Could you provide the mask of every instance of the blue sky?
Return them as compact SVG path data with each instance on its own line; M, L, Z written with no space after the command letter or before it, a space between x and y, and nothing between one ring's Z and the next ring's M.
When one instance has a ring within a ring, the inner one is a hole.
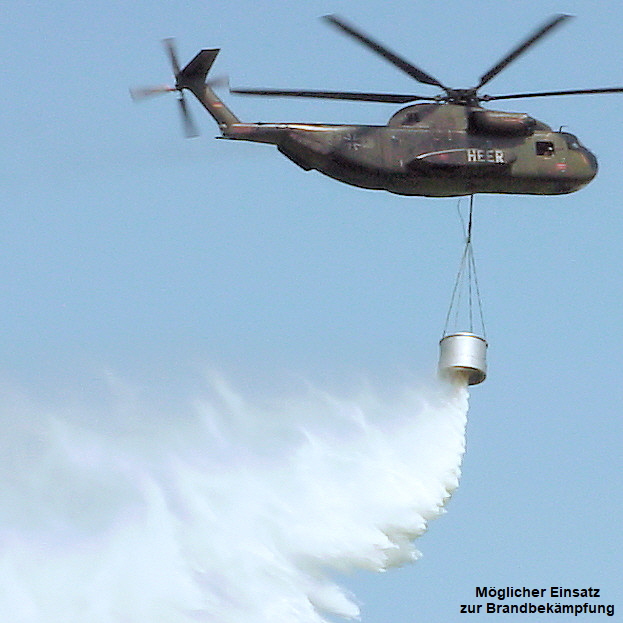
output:
M616 2L411 2L242 2L237 3L71 2L10 4L0 15L4 102L2 117L0 267L2 333L0 375L4 384L53 403L67 393L99 393L104 369L158 390L195 386L206 367L216 367L260 394L284 385L291 373L340 389L365 376L380 385L434 370L440 336L463 244L455 199L406 198L352 188L297 167L268 146L212 140L218 133L211 119L192 103L202 138L183 140L173 96L133 105L127 87L169 81L169 67L159 41L174 35L184 62L204 46L223 48L212 73L229 75L233 86L413 92L413 81L316 18L327 13L340 13L447 84L467 87L542 20L559 11L577 16L486 85L490 93L623 86L622 6ZM425 557L412 567L377 575L358 574L346 581L362 597L365 622L450 621L460 604L474 602L474 586L601 586L604 602L623 607L620 588L621 432L620 373L623 215L618 204L623 190L621 163L622 95L517 100L498 108L526 112L556 128L563 125L599 157L600 173L585 190L565 197L477 196L474 241L489 339L489 379L472 391L463 479L447 513L419 543ZM392 105L246 98L223 95L242 120L384 124L397 108Z

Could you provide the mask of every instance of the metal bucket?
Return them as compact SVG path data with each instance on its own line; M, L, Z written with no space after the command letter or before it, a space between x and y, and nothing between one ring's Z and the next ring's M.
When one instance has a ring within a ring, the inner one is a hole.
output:
M486 357L487 343L485 339L469 332L459 332L442 338L440 342L440 354L438 368L440 376L451 378L465 379L469 385L479 384L486 379Z

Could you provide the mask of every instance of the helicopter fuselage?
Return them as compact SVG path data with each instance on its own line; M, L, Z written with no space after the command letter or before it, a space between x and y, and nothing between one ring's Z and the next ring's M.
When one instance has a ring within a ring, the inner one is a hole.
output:
M350 185L412 196L445 197L482 193L552 195L567 194L581 189L597 175L597 158L570 133L558 131L526 114L491 110L481 107L482 103L502 100L575 95L623 93L623 86L516 93L499 95L481 94L481 89L534 45L569 19L570 15L560 14L553 16L513 48L482 75L477 83L468 88L452 88L391 50L337 15L326 15L325 20L421 84L437 87L441 92L436 95L350 91L250 88L229 89L231 93L275 97L295 97L400 104L410 104L393 115L385 126L303 123L243 123L211 89L219 81L205 79L219 52L218 48L201 50L185 67L181 69L172 41L164 40L175 77L174 87L152 87L134 90L134 97L139 99L158 93L177 91L186 135L196 135L184 98L184 90L189 90L215 120L223 138L273 144L288 158L306 170L314 170Z
M274 144L286 156L305 170L316 170L339 181L358 187L383 190L402 195L441 197L488 193L552 195L571 193L587 185L597 174L597 159L573 134L559 132L523 113L511 113L458 104L420 103L403 108L394 115L385 126L290 123L233 123L222 129L223 138Z

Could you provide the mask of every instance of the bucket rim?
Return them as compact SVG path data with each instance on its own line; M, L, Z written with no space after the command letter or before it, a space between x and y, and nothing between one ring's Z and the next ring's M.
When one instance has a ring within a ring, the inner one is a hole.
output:
M468 331L463 331L461 332L456 332L451 334L445 335L440 339L440 345L444 341L449 338L456 337L468 337L475 338L483 342L488 347L488 341L483 337Z

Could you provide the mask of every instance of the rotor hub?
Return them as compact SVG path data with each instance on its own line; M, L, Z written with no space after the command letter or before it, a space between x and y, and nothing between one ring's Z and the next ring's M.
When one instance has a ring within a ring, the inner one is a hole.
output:
M471 88L469 89L448 89L446 96L441 98L444 102L467 106L479 106L481 98L479 97L475 88Z

